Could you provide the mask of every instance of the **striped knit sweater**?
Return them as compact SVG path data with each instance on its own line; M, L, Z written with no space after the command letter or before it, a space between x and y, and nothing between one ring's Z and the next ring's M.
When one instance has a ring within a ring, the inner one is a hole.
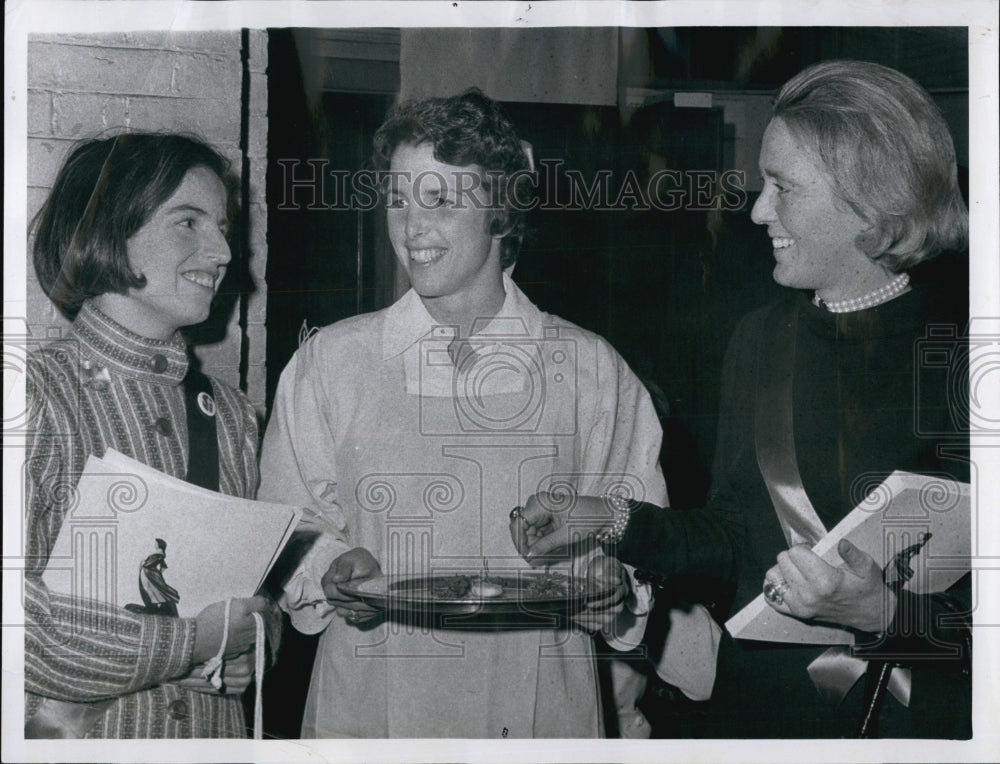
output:
M187 472L188 436L182 380L188 368L187 349L179 336L169 341L150 340L128 331L88 303L81 309L67 338L51 343L28 357L27 392L31 429L25 461L27 556L25 588L25 715L30 719L44 696L69 701L115 700L86 737L149 738L242 737L247 734L239 696L219 696L191 691L168 683L189 673L195 633L195 619L145 615L79 602L47 589L40 578L67 512L74 487L89 455L101 456L111 447L165 473L183 479ZM221 493L252 498L258 483L257 453L258 429L253 409L241 393L213 379L219 451Z

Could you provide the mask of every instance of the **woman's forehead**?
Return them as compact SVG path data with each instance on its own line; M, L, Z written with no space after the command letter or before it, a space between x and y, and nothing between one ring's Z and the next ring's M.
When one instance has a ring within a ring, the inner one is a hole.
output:
M820 175L827 181L831 180L829 172L817 150L802 136L801 131L795 130L779 117L775 117L767 126L762 143L759 158L759 164L762 174L791 181Z
M412 184L417 176L424 176L423 183L432 184L436 182L450 186L471 176L482 178L484 174L483 168L476 164L456 165L438 159L435 155L435 146L429 142L423 142L419 144L404 143L399 145L391 155L389 169L391 174L390 182L401 181Z
M161 214L185 209L202 211L213 216L224 217L228 207L228 195L225 183L212 169L202 166L195 166L188 170L170 196L157 208L156 213Z

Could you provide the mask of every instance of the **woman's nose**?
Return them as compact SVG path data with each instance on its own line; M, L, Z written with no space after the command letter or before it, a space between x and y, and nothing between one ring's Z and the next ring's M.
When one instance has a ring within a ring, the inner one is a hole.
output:
M231 261L232 257L231 251L227 237L221 230L216 229L209 231L203 247L203 253L211 260L221 265L225 265Z
M759 224L765 224L774 219L772 192L766 184L754 204L751 211L751 218L754 223Z
M413 238L418 237L426 232L428 228L428 221L427 219L428 211L421 206L419 202L414 201L406 208L405 231L407 238Z

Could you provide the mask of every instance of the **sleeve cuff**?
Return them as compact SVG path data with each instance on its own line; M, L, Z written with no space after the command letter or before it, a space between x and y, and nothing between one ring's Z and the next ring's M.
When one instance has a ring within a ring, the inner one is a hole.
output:
M337 608L328 602L322 588L322 580L332 561L350 549L349 545L329 534L323 534L318 538L284 586L284 590L279 600L279 606L289 614L293 626L300 632L306 634L314 634L324 630L332 618Z
M658 540L662 533L664 518L664 509L655 505L643 502L636 505L631 512L622 538L606 549L606 553L615 555L623 562L627 561L639 568L647 568L652 560L652 550L657 547L650 540Z
M635 577L635 569L631 566L623 563L629 577L630 585L630 593L625 602L625 606L611 625L601 632L609 646L618 651L629 651L639 646L645 631L647 620L653 604L653 590L650 584L637 581Z
M140 641L140 655L150 655L150 660L137 662L134 688L138 689L154 685L184 675L190 670L196 631L195 619L166 616L144 616L142 620L142 627Z
M675 608L670 610L670 629L661 655L655 666L656 674L666 682L680 689L690 700L701 701L708 700L711 696L716 676L716 665L721 636L721 628L712 618L704 607L696 605L687 610Z

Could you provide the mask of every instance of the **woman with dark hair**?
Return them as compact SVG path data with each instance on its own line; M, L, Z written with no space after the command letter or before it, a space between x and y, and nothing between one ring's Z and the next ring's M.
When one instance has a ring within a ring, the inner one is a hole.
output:
M240 695L250 682L255 625L252 613L268 607L264 596L232 600L226 629L226 602L211 604L191 619L134 612L48 590L41 578L71 503L67 500L90 455L101 457L110 447L168 474L230 495L252 498L257 485L257 425L254 411L242 393L197 371L179 330L205 320L232 256L227 238L235 207L227 160L199 140L178 135L131 133L82 143L70 152L34 225L34 261L40 284L55 304L73 323L67 338L49 343L27 358L27 394L31 423L26 460L27 566L25 588L25 731L27 737L170 738L247 736ZM201 677L201 665L217 654L228 631L225 647L226 663L223 694Z
M775 258L774 279L791 290L780 300L743 318L730 343L723 372L722 406L710 494L706 508L679 513L640 503L613 506L595 497L578 500L578 512L600 519L596 533L620 559L650 572L666 585L687 574L735 581L735 609L745 606L763 591L771 607L785 615L837 625L857 633L854 657L867 659L871 681L847 681L837 693L820 676L822 647L734 640L723 634L705 735L740 737L838 737L854 735L882 689L872 670L893 665L910 670L909 690L902 672L895 693L881 707L881 735L961 738L970 736L971 599L968 574L946 592L920 596L899 590L870 557L845 540L837 547L844 564L831 566L810 549L888 475L897 469L968 481L968 436L947 390L921 383L918 351L923 340L952 337L948 362L962 369L966 315L940 284L911 279L911 269L935 256L967 247L967 211L959 190L954 149L948 129L929 95L909 78L885 66L855 61L831 61L808 68L780 89L759 155L764 187L752 210L753 221L767 227ZM540 496L529 501L511 532L519 549L536 563L567 543L571 526Z
M389 238L413 288L388 309L351 318L323 329L301 346L282 374L263 447L261 494L307 508L308 525L323 531L284 587L282 602L297 630L321 634L303 722L302 737L596 737L603 733L594 647L588 630L602 629L610 640L630 629L640 631L646 609L631 599L624 569L597 550L574 561L574 574L600 591L571 622L525 609L499 624L456 613L436 619L432 603L423 617L375 610L341 585L352 585L381 570L390 575L480 578L480 573L516 580L529 568L509 547L506 507L544 486L560 483L593 493L627 481L635 494L662 504L666 494L657 463L660 435L655 413L641 384L613 349L598 337L533 306L505 271L515 262L528 195L529 159L501 107L476 90L456 96L404 103L392 110L375 136L376 165L387 175L383 186Z

